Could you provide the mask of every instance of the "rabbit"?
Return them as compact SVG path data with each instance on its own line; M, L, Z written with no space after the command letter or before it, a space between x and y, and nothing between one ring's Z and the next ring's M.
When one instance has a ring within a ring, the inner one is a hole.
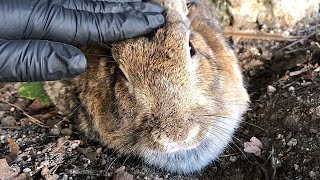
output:
M188 3L184 0L154 0L167 8L167 24L148 36L130 39L120 42L113 43L110 49L98 47L86 47L84 51L93 54L103 54L99 58L88 56L88 61L92 63L85 73L73 79L46 83L45 87L54 105L65 115L73 114L81 131L91 138L123 155L133 155L143 159L148 164L168 172L183 174L188 174L202 170L213 161L217 159L231 140L234 132L242 121L242 117L248 108L249 97L243 82L243 78L234 53L225 41L218 23L213 17L203 1ZM107 54L111 53L112 57Z

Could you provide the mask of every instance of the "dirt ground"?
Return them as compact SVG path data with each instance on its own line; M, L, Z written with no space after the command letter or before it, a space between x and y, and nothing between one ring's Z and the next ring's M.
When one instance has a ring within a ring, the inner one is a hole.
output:
M251 39L243 40L235 38L229 40L238 56L243 72L251 99L250 111L244 115L244 121L234 137L233 141L218 160L202 171L189 176L183 176L162 172L143 163L139 159L130 157L121 157L95 142L90 142L76 130L72 120L67 117L61 117L53 107L36 110L30 105L35 103L17 96L17 90L22 83L4 85L0 91L0 159L6 158L6 162L0 160L0 177L5 174L8 178L18 175L20 179L45 179L49 180L58 179L159 179L228 179L232 180L287 179L320 179L320 65L320 24L312 24L302 31L297 31L292 35L299 35L298 40L255 40ZM262 142L261 155L244 152L244 142L248 142L253 136Z

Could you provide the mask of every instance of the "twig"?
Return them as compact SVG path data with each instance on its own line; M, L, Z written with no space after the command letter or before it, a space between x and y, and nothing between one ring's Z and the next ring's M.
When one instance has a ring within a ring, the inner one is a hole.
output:
M69 173L73 175L87 175L102 176L106 176L108 175L106 170L79 170L71 169L73 170L69 170Z
M294 53L298 51L305 51L309 48L299 48L289 51L285 51L285 54L289 54Z
M220 154L220 158L226 158L232 156L238 155L242 153L232 153L234 154L221 155Z
M0 129L21 129L21 127L19 126L0 126Z
M0 100L0 101L8 104L20 110L21 112L22 110L22 114L26 116L30 119L30 121L44 128L50 128L50 127L45 125L44 123L37 119L33 117L27 113L20 107L16 105L6 101Z
M320 44L317 42L315 42L315 43L320 50Z
M301 37L299 36L285 36L280 34L262 33L247 32L243 31L225 31L222 33L226 36L234 36L239 37L245 39L251 39L266 40L270 40L287 41L294 41Z
M313 30L318 28L319 26L320 28L320 24L317 24L304 30L299 31L299 33L309 32Z
M242 122L252 126L264 131L268 133L269 131L252 123L244 121Z
M320 30L318 30L314 32L301 39L299 39L292 43L284 47L277 51L282 51L283 50L291 47L299 43L300 42L308 39L312 36L320 32Z

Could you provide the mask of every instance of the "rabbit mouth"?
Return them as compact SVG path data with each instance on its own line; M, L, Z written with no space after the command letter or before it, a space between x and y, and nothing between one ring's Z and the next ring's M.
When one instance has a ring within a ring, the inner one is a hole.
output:
M189 148L180 149L176 151L167 152L163 152L152 150L148 150L144 151L143 155L141 155L147 164L158 167L160 169L174 173L183 174L190 174L194 172L199 171L208 165L213 161L219 158L219 155L223 152L225 148L231 140L234 132L236 128L231 128L227 131L218 133L211 129L207 136L195 147Z
M202 141L197 147L190 149L185 149L169 153L166 153L154 151L150 151L146 153L143 157L146 163L150 165L155 166L163 170L168 171L172 173L185 174L190 174L194 172L199 171L208 165L212 161L218 158L218 157L222 152L224 148L221 148L221 146L225 147L229 141L225 140L220 142L220 146L215 146L214 144L216 142L209 138Z

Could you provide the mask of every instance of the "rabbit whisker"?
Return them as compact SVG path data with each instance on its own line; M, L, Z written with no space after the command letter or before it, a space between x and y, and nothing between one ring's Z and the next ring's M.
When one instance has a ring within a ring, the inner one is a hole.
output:
M232 118L223 116L215 115L197 115L195 116L204 117L212 117L228 119L234 119ZM243 121L240 122L243 123L250 125L266 132L270 132L269 131L259 126L249 122ZM222 123L226 123L227 124L226 122L221 121ZM199 123L201 122L199 121L195 121ZM236 120L235 118L234 120Z

